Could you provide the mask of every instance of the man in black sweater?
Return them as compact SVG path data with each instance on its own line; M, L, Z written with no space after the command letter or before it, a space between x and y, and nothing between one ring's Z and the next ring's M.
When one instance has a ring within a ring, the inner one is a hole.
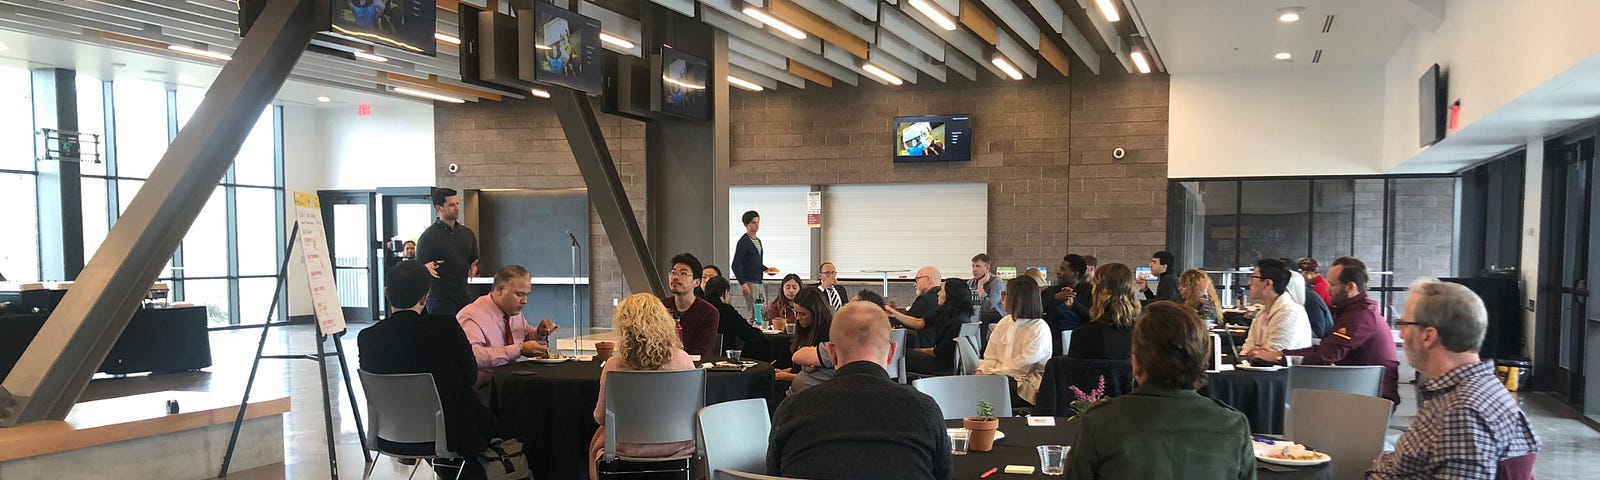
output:
M1158 251L1153 254L1150 264L1151 274L1158 277L1158 282L1154 291L1150 289L1147 279L1142 276L1136 280L1145 298L1142 303L1147 304L1157 301L1171 301L1181 303L1182 299L1179 289L1179 273L1176 269L1175 257L1172 253L1165 251Z
M893 355L889 325L882 309L868 302L858 301L843 305L832 321L828 351L839 366L833 379L786 398L774 415L767 457L767 475L837 480L860 479L950 479L952 475L950 444L939 407L931 397L889 380L886 367Z
M487 450L495 425L495 417L479 399L473 387L477 374L477 365L464 331L452 317L422 314L429 287L429 273L421 263L407 260L389 269L386 275L385 295L392 306L388 318L361 330L358 339L360 368L371 374L431 373L445 418L447 447L453 452L470 457ZM390 450L430 456L434 451L432 444L391 444L383 445ZM461 478L483 478L482 465L475 460L469 460ZM455 467L441 465L440 476L456 477Z

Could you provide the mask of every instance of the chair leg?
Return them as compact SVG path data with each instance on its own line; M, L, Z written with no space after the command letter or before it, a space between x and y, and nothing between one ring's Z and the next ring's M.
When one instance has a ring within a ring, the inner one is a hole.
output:
M368 480L373 472L376 465L377 461L381 459L383 455L380 451L374 458L372 462L367 463L365 467L364 472L362 479L364 480Z
M412 465L413 468L407 478L409 480L413 478L417 470L425 461L418 461ZM431 468L431 462L430 464L430 470Z

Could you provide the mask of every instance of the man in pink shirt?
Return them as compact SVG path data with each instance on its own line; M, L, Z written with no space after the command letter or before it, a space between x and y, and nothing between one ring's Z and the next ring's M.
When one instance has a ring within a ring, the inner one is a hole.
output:
M560 327L547 319L542 320L537 328L530 326L522 314L531 292L531 279L528 271L519 265L508 265L496 272L492 291L462 308L456 317L467 338L479 369L477 385L486 384L489 378L488 369L507 364L522 356L543 356L548 352L549 338Z

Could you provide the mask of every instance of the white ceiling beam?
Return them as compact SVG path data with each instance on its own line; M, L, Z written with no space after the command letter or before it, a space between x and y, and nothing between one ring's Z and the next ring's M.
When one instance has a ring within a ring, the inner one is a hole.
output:
M845 31L870 43L874 40L875 28L870 22L837 0L792 0L792 2Z
M770 51L760 46L745 40L741 37L730 35L728 38L728 46L730 51L740 53L746 56L759 61L775 68L783 69L787 68L787 57Z
M699 0L700 3L734 20L745 24L750 27L765 30L765 25L759 21L741 13L744 6L743 0ZM702 9L702 16L705 16L709 11Z
M778 81L769 77L741 67L729 64L729 75L749 81L768 89L775 90L778 88Z
M781 82L797 88L804 88L806 82L803 78L783 70L777 69L738 53L734 52L729 52L729 64L738 66L769 77Z
M917 70L913 68L909 65L878 49L870 49L867 61L900 78L907 83L913 84L917 83Z
M1124 6L1130 20L1136 28L1136 31L1143 35L1148 59L1152 64L1152 68L1156 71L1166 71L1164 62L1158 48L1155 44L1154 39L1150 37L1150 31L1144 23L1138 9L1132 2L1132 0L1124 0Z
M952 52L946 55L946 61L943 63L947 71L955 73L969 80L976 80L976 76L979 68L978 64L960 52Z
M719 11L702 9L701 13L702 21L712 26L760 47L828 74L838 80L851 85L856 85L856 71L838 68L834 64L793 44L780 40L768 31L748 26Z
M892 56L920 71L941 82L945 81L946 73L944 68L930 59L914 46L889 32L884 32L878 36L878 41L875 45L876 49Z
M1028 77L1037 77L1038 62L1032 51L1025 46L1019 43L1008 34L1003 32L997 36L996 50L1005 57Z
M839 3L860 15L870 21L876 21L878 18L878 13L879 9L877 0L838 0Z
M642 58L643 54L642 27L640 22L624 15L611 11L587 1L579 1L578 6L578 13L599 20L604 32L623 39L634 45L632 48L626 49L608 42L601 41L602 48L623 54Z
M1134 73L1134 68L1123 41L1113 25L1104 18L1098 11L1097 7L1093 4L1094 0L1078 0L1078 3L1110 52L1122 65L1127 73Z
M1028 2L1053 31L1058 34L1062 33L1066 24L1065 13L1056 0L1028 0Z
M661 6L678 13L692 18L695 17L695 0L650 0L654 3Z
M883 84L888 85L889 83L878 77L860 68L865 60L860 59L849 52L839 47L830 44L825 46L823 57L830 62L834 68L844 68L855 74L859 78L863 78Z
M919 13L909 14L900 10L891 8L884 8L880 13L879 27L890 32L920 49L936 61L943 61L945 52L942 44L953 35L967 33L963 30L945 31L935 26Z
M1033 20L1011 0L982 0L983 4L989 8L1002 21L1000 22L1021 38L1023 43L1035 51L1039 49L1040 30Z

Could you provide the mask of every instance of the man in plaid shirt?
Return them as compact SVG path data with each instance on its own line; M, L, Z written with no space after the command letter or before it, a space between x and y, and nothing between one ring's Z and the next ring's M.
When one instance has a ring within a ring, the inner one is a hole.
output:
M1511 468L1509 478L1529 478L1539 441L1518 405L1493 374L1492 362L1481 361L1477 353L1487 328L1487 313L1480 298L1464 286L1423 278L1411 287L1403 321L1396 323L1401 329L1406 357L1427 379L1420 385L1418 414L1407 431L1399 438L1394 452L1378 456L1366 476L1370 479L1495 479L1498 468Z

